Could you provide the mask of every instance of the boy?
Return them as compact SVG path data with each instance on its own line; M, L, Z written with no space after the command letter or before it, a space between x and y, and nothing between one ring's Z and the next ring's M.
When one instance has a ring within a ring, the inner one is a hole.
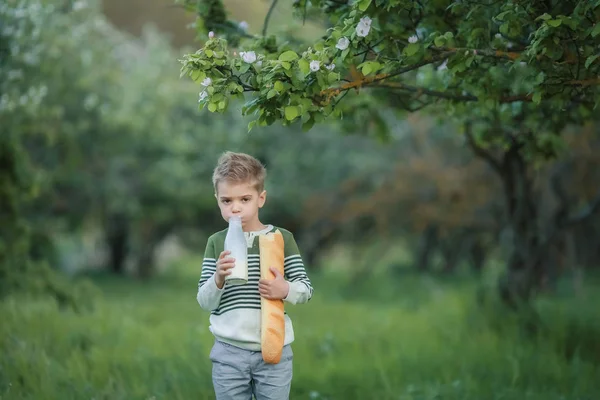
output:
M224 249L225 229L210 236L207 242L197 294L197 301L203 309L210 311L210 329L216 340L209 355L213 364L212 379L217 400L251 400L253 393L257 400L288 400L291 386L293 353L291 347L294 337L293 327L289 316L285 314L285 338L281 361L277 364L264 364L261 352L261 325L260 296L270 299L282 299L289 304L307 303L312 297L313 289L304 268L302 259L292 233L282 228L263 224L259 218L259 209L264 206L266 199L264 184L266 173L264 166L255 158L243 153L226 152L219 159L213 174L213 186L222 217L226 222L233 214L241 217L248 248L248 283L240 286L225 285L225 279L236 262ZM273 280L260 280L260 258L257 235L277 230L282 232L285 244L284 275L279 274L276 269L272 269L276 276Z

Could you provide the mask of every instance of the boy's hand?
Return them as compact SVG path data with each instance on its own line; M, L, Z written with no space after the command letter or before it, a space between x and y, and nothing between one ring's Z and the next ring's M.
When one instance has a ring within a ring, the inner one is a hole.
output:
M222 251L217 261L216 266L216 271L214 279L216 284L219 289L223 288L225 281L225 277L231 274L231 270L230 269L234 267L235 263L235 259L232 257L225 257L231 253L230 251Z
M272 300L284 299L288 295L289 289L289 285L288 283L277 269L271 267L270 269L276 277L272 280L262 279L259 280L259 292L261 296L267 299Z

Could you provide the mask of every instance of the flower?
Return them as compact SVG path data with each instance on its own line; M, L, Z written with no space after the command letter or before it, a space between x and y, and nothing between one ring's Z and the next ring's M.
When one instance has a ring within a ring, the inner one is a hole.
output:
M215 35L213 31L210 31L208 34L208 36L210 39L214 38Z
M409 43L416 43L418 41L418 37L415 35L413 35L409 37L408 40Z
M240 56L242 57L243 61L250 64L256 61L257 58L255 53L254 51L251 51L247 52L240 52Z
M239 28L245 31L248 29L249 25L246 21L241 21L238 26L239 26Z
M350 42L348 38L344 37L343 37L339 39L335 47L340 50L344 50L348 48Z
M212 81L210 77L206 77L202 82L201 85L207 87L211 85L212 83Z
M320 61L314 60L312 62L311 60L310 67L311 71L315 72L319 70L320 68Z
M356 27L356 30L357 36L362 37L366 37L369 33L371 25L372 20L368 17L362 17L360 21Z
M209 94L205 91L203 91L199 93L199 98L198 102L200 102L204 100L208 95Z
M326 70L327 69L331 71L334 70L335 66L335 64L333 63L331 64L326 66Z

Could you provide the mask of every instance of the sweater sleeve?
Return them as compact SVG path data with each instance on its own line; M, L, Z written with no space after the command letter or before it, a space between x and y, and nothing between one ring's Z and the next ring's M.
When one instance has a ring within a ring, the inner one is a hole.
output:
M216 260L218 256L215 251L213 240L212 236L208 239L203 260L201 274L198 284L197 300L201 308L208 311L212 311L218 308L224 288L220 289L217 286L214 277L216 270Z
M284 274L284 278L289 282L289 291L287 297L282 300L292 304L299 304L306 303L312 298L313 288L310 280L306 272L302 258L296 242L292 234L288 233L285 243Z

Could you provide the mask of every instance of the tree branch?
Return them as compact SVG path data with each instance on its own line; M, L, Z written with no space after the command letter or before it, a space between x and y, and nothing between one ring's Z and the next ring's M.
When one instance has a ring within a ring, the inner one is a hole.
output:
M472 150L475 154L483 159L500 175L502 175L502 167L500 161L493 157L491 153L477 144L474 139L472 132L472 126L470 122L465 123L465 135L468 143Z
M436 62L441 61L449 55L447 52L436 57L431 58L397 70L390 73L384 73L365 77L342 84L340 87L334 88L330 88L323 90L318 94L321 96L326 96L328 102L332 96L333 97L338 95L342 92L352 89L357 89L363 86L382 81L417 69L423 66Z
M278 1L279 0L273 0L265 17L265 18L262 30L262 35L263 37L266 36L268 25L273 11Z

